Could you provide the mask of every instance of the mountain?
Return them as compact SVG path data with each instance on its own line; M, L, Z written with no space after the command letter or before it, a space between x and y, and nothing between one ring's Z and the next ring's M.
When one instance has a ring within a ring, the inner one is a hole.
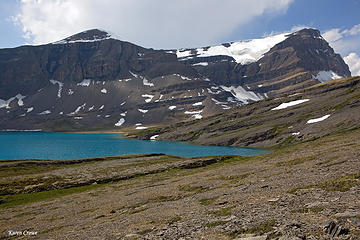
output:
M351 76L348 67L341 58L320 35L319 31L312 29L304 29L295 33L281 34L260 39L228 43L217 46L194 49L170 50L157 50L144 48L116 38L104 31L93 29L69 37L54 43L37 46L23 46L16 48L0 49L0 129L35 129L65 131L111 129L125 127L143 129L147 126L194 120L220 113L237 106L285 94L314 85L320 82L342 77Z

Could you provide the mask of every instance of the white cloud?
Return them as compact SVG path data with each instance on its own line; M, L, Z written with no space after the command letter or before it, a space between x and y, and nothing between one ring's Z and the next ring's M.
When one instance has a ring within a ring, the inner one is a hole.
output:
M254 0L250 1L244 0L170 0L101 0L22 0L20 11L14 18L15 22L21 25L25 36L35 44L47 43L59 40L80 31L93 28L105 29L118 35L121 39L133 42L147 47L164 48L173 48L199 46L213 44L239 27L251 21L256 17L265 13L276 14L283 14L294 0Z
M322 35L329 43L335 50L335 51L340 53L344 57L344 61L346 62L350 69L352 75L360 75L360 59L358 54L360 54L360 24L356 24L352 28L343 30L339 28L330 29L322 34Z
M343 37L340 31L340 28L337 28L329 30L322 34L323 37L330 43L332 43L342 38Z
M353 76L360 76L360 57L355 53L350 53L348 56L344 57L344 60L348 65Z
M339 28L337 28L331 29L323 33L322 35L336 51L345 56L352 52L357 51L355 52L360 51L360 24L356 24L358 25L354 25L352 28L343 30Z

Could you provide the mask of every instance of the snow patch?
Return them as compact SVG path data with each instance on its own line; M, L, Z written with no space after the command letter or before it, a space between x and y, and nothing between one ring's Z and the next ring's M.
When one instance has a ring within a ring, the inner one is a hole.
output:
M192 64L192 66L207 66L210 64L207 62L199 62L201 63Z
M222 104L226 104L226 102L221 102L213 98L210 99L216 103L214 104L221 105Z
M315 77L313 74L313 78L319 80L321 82L325 82L330 80L334 80L336 79L343 78L332 71L320 71Z
M143 84L144 86L148 86L152 87L155 85L152 83L148 81L150 80L148 80L144 77L134 73L130 71L129 72L133 77L142 79L143 80Z
M175 76L179 77L183 80L187 80L188 81L193 80L191 78L184 76L183 76L179 74L172 74Z
M152 98L153 100L154 95L146 94L144 94L142 95L141 96L148 99L144 99L146 100L144 101L148 103L151 102Z
M328 115L326 115L322 117L314 119L311 119L307 121L307 124L310 124L320 122L325 120L331 116L330 114Z
M22 94L17 94L16 96L11 98L7 100L4 100L0 99L0 109L3 108L9 109L10 108L10 104L13 100L17 99L18 100L17 102L18 106L22 106L24 105L23 100L26 96L20 95Z
M83 104L76 108L74 112L69 113L68 115L74 115L80 112L80 110L85 108L86 104L85 102L84 104Z
M71 89L68 90L68 95L70 95L74 94L74 91Z
M173 110L177 108L177 106L169 106L169 110Z
M295 132L290 135L295 136L301 135L300 134L300 132Z
M216 90L216 92L212 91L211 89L207 88L208 93L215 95L219 94L223 91L219 90Z
M106 89L102 89L101 92L101 93L106 94L107 92L107 90Z
M139 109L137 110L142 113L146 113L150 110Z
M146 128L148 127L141 126L135 128L138 130L148 129Z
M51 111L50 110L46 110L38 114L41 115L46 115L51 113Z
M150 140L156 140L156 138L160 135L154 135L150 137Z
M140 76L130 71L129 72L133 77L138 78Z
M285 108L293 106L304 103L309 101L311 99L300 99L302 100L297 100L293 101L280 104L279 106L272 109L270 110L276 110L287 109Z
M198 111L185 111L184 114L198 114L202 113L202 110Z
M76 84L79 86L83 86L86 87L90 86L91 82L91 80L89 79L85 79L81 82Z
M33 111L34 109L34 107L30 107L26 109L27 113L29 113Z
M115 126L119 127L125 123L125 119L123 118L121 118L118 122L114 124Z
M104 109L104 105L103 105L99 107L99 111L100 110Z
M251 91L247 91L242 87L240 86L236 87L232 86L228 87L224 86L219 86L226 91L231 93L236 99L246 104L248 103L248 100L257 101L259 101L263 99L263 97Z
M107 33L107 34L103 36L98 38L94 37L93 39L83 39L71 40L68 38L62 39L64 40L57 41L52 43L53 45L64 44L82 43L87 43L101 41L109 39L118 39L111 35L112 34Z
M189 59L195 57L206 57L223 55L224 56L229 56L235 59L236 62L242 64L247 64L258 61L260 58L274 46L279 43L283 41L287 38L288 33L284 33L260 39L255 39L246 41L242 41L231 43L229 47L222 45L217 46L213 46L209 48L202 48L191 50L178 50L176 53L177 57L182 60Z
M154 85L154 84L150 82L145 78L143 78L143 85L146 86L153 87Z
M54 80L50 80L50 82L54 85L56 85L57 84L59 88L58 91L57 95L59 99L60 97L61 99L61 95L62 89L64 85L62 82Z
M198 106L202 105L202 102L199 102L192 104L192 106Z

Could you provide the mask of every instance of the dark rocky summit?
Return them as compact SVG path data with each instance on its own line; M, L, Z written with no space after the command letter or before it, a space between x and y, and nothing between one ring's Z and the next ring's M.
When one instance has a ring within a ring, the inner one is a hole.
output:
M114 38L106 32L95 29L83 32L54 43L40 46L23 46L14 49L0 49L0 129L85 130L100 130L124 127L132 127L136 124L155 125L198 119L223 112L236 106L256 101L313 85L323 81L339 77L350 76L349 69L340 56L333 51L317 30L306 29L290 34L279 35L261 39L225 44L218 46L195 49L171 50L160 50L148 49Z

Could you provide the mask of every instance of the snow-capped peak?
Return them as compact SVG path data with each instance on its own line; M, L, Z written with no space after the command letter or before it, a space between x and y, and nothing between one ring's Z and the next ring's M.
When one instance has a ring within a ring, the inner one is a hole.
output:
M59 41L52 43L55 44L66 44L70 43L87 42L93 42L100 41L108 39L116 39L118 38L106 31L97 29L93 29L85 31L84 31L71 36Z
M196 57L206 57L222 55L227 56L234 58L237 63L246 64L258 61L260 58L274 46L279 43L283 41L288 37L290 33L283 33L259 39L255 39L243 41L234 42L206 48L188 49L177 50L176 53L179 60L185 60L190 59Z

